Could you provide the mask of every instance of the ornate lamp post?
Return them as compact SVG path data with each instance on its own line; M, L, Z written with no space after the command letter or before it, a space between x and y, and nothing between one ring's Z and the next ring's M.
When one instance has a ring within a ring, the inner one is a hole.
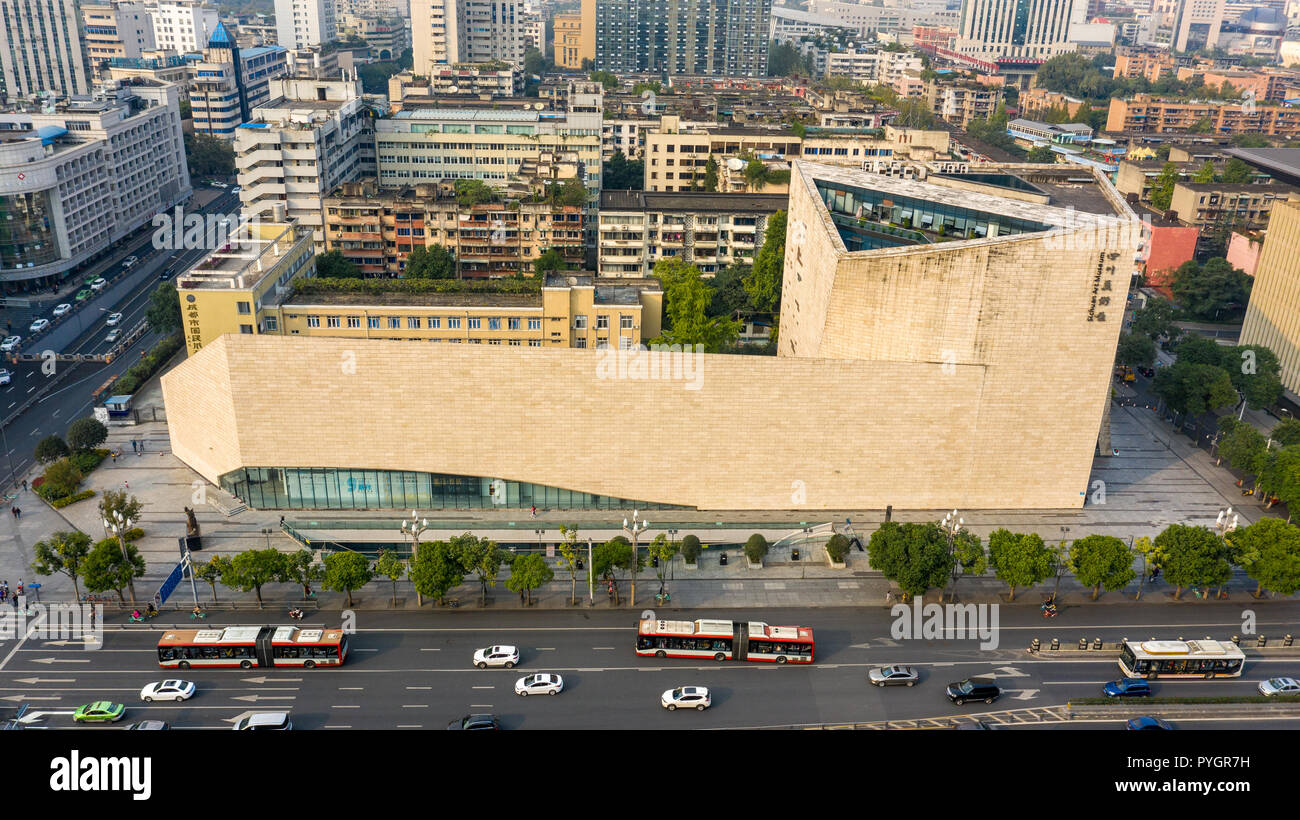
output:
M639 535L645 532L650 523L644 519L638 520L638 512L634 509L630 525L628 519L624 518L622 530L631 538L634 549L632 572L630 605L635 606L635 589L639 554L638 543Z
M950 556L953 556L956 537L964 525L964 519L958 516L958 512L955 508L939 522L939 527L946 536ZM952 571L952 579L954 584L957 576L956 562L954 557Z
M427 518L422 520L417 517L416 510L411 510L411 520L402 522L401 529L404 535L409 535L412 540L412 553L411 558L412 564L416 560L420 535L429 527ZM422 606L422 596L417 588L417 606Z

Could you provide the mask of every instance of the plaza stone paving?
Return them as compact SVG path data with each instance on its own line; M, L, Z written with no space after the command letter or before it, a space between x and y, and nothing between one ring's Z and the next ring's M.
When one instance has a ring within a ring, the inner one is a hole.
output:
M1212 525L1220 509L1230 505L1240 514L1242 526L1283 509L1265 511L1257 501L1242 497L1232 474L1145 408L1112 405L1113 442L1120 455L1096 458L1089 486L1078 489L1087 502L1081 510L1033 511L961 510L968 528L984 539L996 527L1036 532L1050 543L1096 533L1122 537L1154 536L1170 523ZM292 552L301 545L279 531L279 520L328 522L332 537L347 536L349 522L392 519L394 540L399 540L398 521L410 511L245 511L229 517L201 500L212 488L169 452L165 421L110 428L109 445L121 453L88 476L84 485L97 491L126 488L143 502L141 551L150 569L135 585L142 602L155 591L179 558L177 538L185 532L184 506L194 507L203 537L199 558L270 546ZM788 546L777 546L760 569L750 569L739 550L729 550L729 565L720 567L716 549L706 550L697 569L687 569L679 556L666 571L671 608L826 606L884 605L893 585L869 569L864 552L851 552L846 569L830 569L816 549L794 562ZM41 598L69 600L72 583L62 574L38 579L29 571L32 544L55 530L76 527L97 540L105 536L95 498L56 511L28 490L15 502L24 510L19 522L8 516L0 527L0 579L42 582ZM577 524L582 539L608 540L629 511L540 511L534 520L527 510L420 510L433 527L421 540L426 543L468 529L499 541L532 542L537 528L547 530L543 543L558 538L560 524ZM675 526L678 538L694 531L706 545L717 536L716 522L744 522L746 528L727 531L728 540L742 541L755 530L773 541L793 533L789 522L808 522L809 526L852 520L855 532L865 540L884 519L884 510L707 511L655 510L644 514L654 523ZM963 602L1005 601L1006 587L991 575L960 579L956 591ZM569 574L557 566L555 581L533 594L534 607L569 607ZM380 579L353 595L358 607L390 607L392 583ZM636 608L653 607L659 581L649 568L638 577ZM519 597L502 586L509 568L503 568L498 586L489 595L489 607L521 607ZM275 583L262 590L269 607L300 598L298 589ZM937 521L947 511L894 509L893 521ZM1066 576L1060 581L1060 598L1065 605L1086 600L1088 592ZM478 606L478 584L473 578L452 593L464 609ZM1018 590L1016 602L1034 606L1056 583L1051 579L1030 590ZM1248 600L1255 584L1239 572L1228 587L1232 599ZM224 605L255 606L255 597L219 587L219 598ZM162 405L156 378L136 399L137 409ZM1143 601L1173 603L1171 589L1163 581L1143 595ZM398 606L415 607L415 595L408 582L398 582ZM1136 581L1127 590L1102 594L1101 603L1134 599ZM318 591L321 608L342 608L343 595ZM189 590L182 586L170 603L188 606ZM595 606L611 607L605 589L597 587ZM131 439L144 441L144 454L132 453ZM623 607L629 607L627 581L620 586ZM1181 604L1194 606L1199 599L1185 591ZM211 598L206 585L200 585L200 601ZM437 529L438 522L456 523L456 529ZM642 544L660 531L656 526L642 537ZM579 597L587 595L580 573ZM900 496L894 507L906 507L906 498Z

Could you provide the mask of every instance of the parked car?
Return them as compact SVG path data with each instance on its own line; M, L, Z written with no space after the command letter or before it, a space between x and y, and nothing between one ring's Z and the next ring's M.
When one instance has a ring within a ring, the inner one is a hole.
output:
M868 681L879 687L898 685L912 686L919 681L919 674L913 667L893 665L870 670L868 674Z
M22 337L17 335L12 335L4 338L3 342L0 342L0 352L15 352L21 343Z
M670 711L674 711L679 708L693 708L702 711L711 705L711 698L708 688L700 686L685 686L665 691L661 697L661 705Z
M1293 678L1286 677L1270 678L1259 683L1258 690L1263 696L1284 695L1300 695L1300 682Z
M106 324L111 327L116 325L123 319L123 314L119 312L109 314L106 320Z
M543 694L554 695L563 690L563 680L560 675L548 673L536 673L519 679L516 683L514 691L521 696L526 696L532 694Z
M292 730L289 713L257 713L248 716L236 722L232 728L236 730Z
M63 303L56 306L52 313L56 317L60 317L70 313L72 309L72 305L67 303Z
M75 297L75 301L80 302L90 298L93 293L89 288L84 288L78 291Z
M1125 678L1105 683L1103 687L1103 693L1108 697L1145 697L1151 694L1150 685L1146 679L1138 678Z
M147 720L131 724L125 727L126 730L168 730L170 727L166 722L157 720Z
M499 730L500 726L497 717L491 714L472 714L448 723L448 730Z
M514 667L519 661L519 656L517 648L513 646L493 646L477 650L473 657L473 664L479 668L485 668L489 666L502 666L508 669Z
M101 277L99 277L90 282L90 287L93 291L97 292L103 289L107 284L107 280Z
M172 679L151 683L142 688L140 695L141 700L148 702L156 700L164 700L183 701L192 697L196 690L195 684L184 680Z
M229 187L229 185L223 182L214 180L209 183L215 188L225 189Z
M139 260L137 256L132 255L123 260L122 269L129 270L137 264Z
M1172 726L1163 720L1149 716L1144 716L1128 720L1126 724L1126 729L1131 730L1173 730Z
M968 679L947 685L946 696L956 705L964 705L967 701L981 700L989 704L993 703L1000 695L1000 689L991 679L983 678L968 678Z
M41 318L34 321L29 328L30 332L35 333L39 333L48 327L50 323L49 320Z
M74 721L79 723L90 722L114 722L121 719L125 713L125 706L105 701L101 701L81 706L73 714Z
M121 334L120 329L114 328L108 332L104 340L109 343L113 343L117 341Z
M6 369L0 369L0 385L6 385L11 383L12 376L10 372Z

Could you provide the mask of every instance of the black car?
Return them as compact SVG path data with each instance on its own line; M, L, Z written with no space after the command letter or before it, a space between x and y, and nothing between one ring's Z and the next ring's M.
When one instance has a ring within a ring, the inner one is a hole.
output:
M949 684L946 690L947 697L956 705L962 705L969 701L982 700L986 703L992 704L1000 695L1000 689L991 679L983 678L971 678L958 682Z
M448 724L448 730L499 730L500 726L496 716L491 714L471 714Z
M1148 367L1143 367L1139 366L1137 369L1139 374L1147 378L1153 378L1155 374L1155 369Z

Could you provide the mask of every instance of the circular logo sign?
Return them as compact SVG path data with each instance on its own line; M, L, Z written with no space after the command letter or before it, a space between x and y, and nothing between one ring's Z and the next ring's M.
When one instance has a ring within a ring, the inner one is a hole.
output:
M186 299L187 302L191 302L191 303L195 301L195 296L192 294L187 294Z

